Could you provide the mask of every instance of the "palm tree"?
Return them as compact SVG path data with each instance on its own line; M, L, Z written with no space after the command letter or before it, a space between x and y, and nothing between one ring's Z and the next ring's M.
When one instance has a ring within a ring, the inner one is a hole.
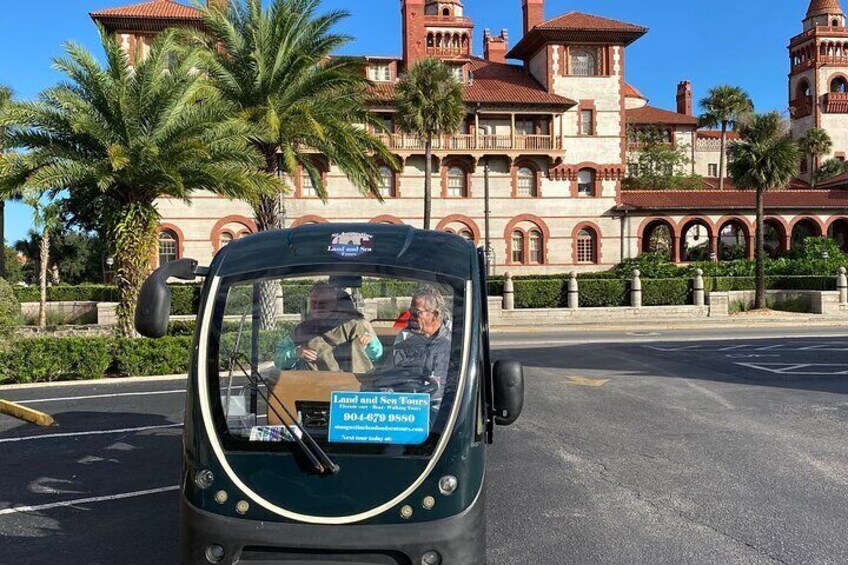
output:
M726 144L727 130L752 110L752 103L748 94L742 88L725 85L710 88L707 96L700 101L700 106L703 112L699 119L699 125L703 127L721 127L720 161L719 168L719 189L724 189Z
M33 214L33 226L40 236L39 253L39 285L40 289L39 310L39 318L38 325L43 328L47 325L46 309L47 301L47 277L50 259L51 235L62 227L62 201L56 201L44 203L42 199L44 195L40 193L26 194L23 199L26 204L32 208Z
M233 104L239 116L250 128L252 142L265 157L264 168L269 174L284 174L293 179L303 170L322 199L327 199L326 187L315 157L316 152L338 167L361 192L380 198L379 190L383 181L380 171L382 162L397 168L397 160L371 132L383 126L366 107L368 85L362 61L345 57L331 57L332 53L351 41L348 37L330 32L348 13L341 10L317 15L320 0L272 0L264 11L261 0L239 0L230 3L228 11L223 11L214 3L204 11L205 32L188 32L194 42L201 45L205 54L204 67L221 97ZM256 211L257 228L261 231L282 227L277 195L266 195L260 198Z
M764 195L766 191L787 186L798 175L798 165L800 153L797 145L791 138L787 122L776 111L752 116L740 121L738 129L741 139L731 144L728 153L730 159L729 172L738 188L756 190L756 297L755 308L766 308L765 291L764 206Z
M5 207L6 199L0 196L0 242L3 248L0 254L0 278L5 278L6 274L5 231ZM11 89L4 85L0 85L0 123L2 123L2 114L12 101L13 93ZM4 132L2 125L0 125L0 149L2 149Z
M264 170L270 174L283 175L288 179L308 177L318 196L326 202L327 193L317 154L337 166L361 192L382 200L379 190L383 183L380 167L385 164L397 170L397 160L371 132L384 127L366 107L368 83L361 60L330 56L351 39L331 31L348 14L342 10L317 15L320 0L272 0L264 11L261 0L240 0L230 3L226 12L213 3L204 12L205 32L186 31L191 42L202 47L205 58L203 66L220 96L235 106L238 117L249 127L252 143L264 157ZM253 206L257 229L263 231L285 227L283 193L262 195ZM270 282L262 286L260 304L262 327L273 328L277 320L277 286Z
M827 131L821 128L810 128L802 138L798 140L798 144L801 151L810 158L810 164L811 184L815 188L819 158L829 153L832 149L833 143Z
M13 102L0 124L8 125L7 146L21 150L0 156L0 189L6 192L28 190L43 191L52 199L62 192L76 221L100 226L114 252L119 299L117 311L119 332L124 335L135 335L132 325L139 288L156 254L159 217L155 202L161 198L188 200L195 191L206 190L223 196L254 201L263 193L278 191L278 180L259 170L264 159L249 144L246 127L232 118L232 106L219 98L198 71L199 54L180 47L173 32L165 32L156 38L147 57L133 68L117 39L101 29L101 39L106 58L104 67L85 49L70 42L66 57L56 59L53 66L67 77L66 82L42 92L34 102Z
M422 138L425 143L425 174L424 229L430 229L431 219L432 179L432 140L443 135L452 133L459 129L466 112L462 97L462 86L445 64L436 59L429 58L418 62L402 76L396 88L396 103L398 124L401 130Z

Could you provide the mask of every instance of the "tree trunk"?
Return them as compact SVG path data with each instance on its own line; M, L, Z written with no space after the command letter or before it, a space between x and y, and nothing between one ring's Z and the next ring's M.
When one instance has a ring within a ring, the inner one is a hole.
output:
M47 326L47 278L49 258L49 252L50 234L49 230L45 230L42 236L39 252L40 267L39 272L40 297L39 308L39 327L44 328Z
M114 281L117 285L119 302L116 310L118 335L125 337L138 337L134 324L135 312L140 288L151 269L151 265L157 250L159 216L155 208L151 204L141 203L134 203L125 206L113 217L109 219L108 239L114 246L115 266Z
M0 197L0 241L2 241L3 246L2 253L0 253L0 278L6 278L6 263L5 240L5 200Z
M424 197L424 207L423 230L430 230L431 220L432 190L432 140L429 135L425 141L425 174Z
M765 271L764 227L764 189L757 189L756 194L756 225L755 248L756 270L756 286L755 309L761 309L766 308Z
M261 282L260 305L260 320L261 328L267 330L275 329L279 315L278 308L278 292L280 288L277 280ZM282 228L282 222L279 198L275 196L261 195L254 212L257 229L260 232L273 230ZM265 171L276 175L278 171L276 148L266 148L264 152L266 157Z
M817 162L817 158L814 154L810 154L810 165L811 187L814 188L816 187L816 178Z
M725 166L726 135L728 122L723 120L721 125L720 148L719 180L719 190L724 190Z

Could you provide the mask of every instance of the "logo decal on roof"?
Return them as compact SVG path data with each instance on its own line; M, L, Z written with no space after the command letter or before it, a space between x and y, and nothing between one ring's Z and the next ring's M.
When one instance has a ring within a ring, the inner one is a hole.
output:
M356 232L343 232L332 235L331 243L327 250L343 258L358 258L372 251L372 240L373 236L371 234Z

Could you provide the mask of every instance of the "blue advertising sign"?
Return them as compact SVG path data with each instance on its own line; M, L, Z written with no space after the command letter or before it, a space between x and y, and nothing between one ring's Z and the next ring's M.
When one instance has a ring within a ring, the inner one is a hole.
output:
M339 443L395 444L410 445L418 445L424 442L429 434L430 394L414 393L342 392L332 392L330 406L329 441Z

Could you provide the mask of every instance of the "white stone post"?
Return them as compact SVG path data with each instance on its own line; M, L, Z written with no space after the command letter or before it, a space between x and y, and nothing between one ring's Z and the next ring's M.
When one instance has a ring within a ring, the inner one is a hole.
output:
M634 269L632 273L633 276L631 284L631 306L635 308L642 308L642 285L640 276L640 272L638 269Z
M848 276L846 276L846 267L840 267L838 271L837 282L837 289L839 293L839 305L848 305Z
M567 307L573 310L579 309L579 286L577 276L575 272L571 272L567 285Z
M503 305L503 310L513 310L515 302L514 299L514 285L511 273L507 271L504 276Z
M703 273L702 269L695 269L695 276L693 282L693 302L695 306L705 306L705 290L704 286Z

